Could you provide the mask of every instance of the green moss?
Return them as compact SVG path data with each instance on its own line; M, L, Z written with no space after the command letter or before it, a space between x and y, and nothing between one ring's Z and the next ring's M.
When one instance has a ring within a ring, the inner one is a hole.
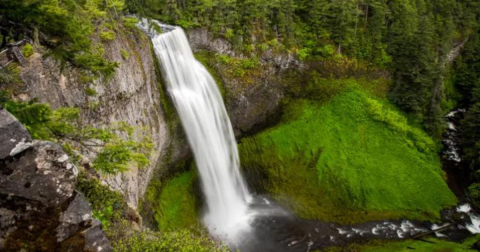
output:
M248 176L253 177L261 174L267 178L262 189L290 207L303 218L349 223L380 219L393 218L429 219L439 217L439 210L443 207L450 206L456 203L456 199L445 183L443 174L433 141L421 130L409 126L406 119L393 109L388 103L375 99L356 88L347 88L332 99L335 94L319 100L298 99L287 104L281 124L255 136L244 139L239 146L242 164Z
M159 197L156 199L159 203L157 211L155 214L155 218L159 226L160 230L174 230L180 228L187 228L198 224L197 218L196 205L196 200L194 192L194 182L196 178L194 172L190 171L182 174L166 182L160 193Z

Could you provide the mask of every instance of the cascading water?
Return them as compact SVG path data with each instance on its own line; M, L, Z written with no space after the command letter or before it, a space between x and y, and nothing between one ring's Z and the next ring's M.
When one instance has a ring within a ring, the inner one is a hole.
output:
M239 170L239 159L236 142L231 124L220 93L214 80L202 64L195 59L185 34L181 28L175 27L170 32L154 36L152 40L155 52L162 64L168 88L179 115L195 158L206 200L207 211L204 220L212 232L221 235L233 235L238 229L238 225L246 223L247 213L247 203L250 199L249 193Z

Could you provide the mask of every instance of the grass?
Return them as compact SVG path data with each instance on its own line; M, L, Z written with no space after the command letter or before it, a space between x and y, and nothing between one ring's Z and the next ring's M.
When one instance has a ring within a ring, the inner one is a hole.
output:
M404 218L417 219L438 219L441 208L456 204L456 199L446 184L434 142L421 130L410 126L407 120L388 103L373 96L380 97L382 92L376 93L377 88L368 89L351 84L335 85L328 89L322 82L319 86L324 88L325 92L333 90L332 95L313 99L295 99L286 104L282 123L259 134L242 140L239 147L242 164L248 180L253 181L259 191L269 194L304 218L338 222L347 224L371 220ZM264 177L263 183L255 183L255 177Z

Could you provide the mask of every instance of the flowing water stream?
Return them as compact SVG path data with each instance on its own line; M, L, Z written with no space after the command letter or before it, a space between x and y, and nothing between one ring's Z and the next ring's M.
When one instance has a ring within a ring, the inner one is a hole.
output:
M179 115L189 143L194 155L206 201L206 209L203 221L213 235L223 238L231 246L244 252L293 251L310 251L328 246L343 245L356 240L368 238L402 239L430 231L440 226L405 220L371 222L348 226L322 222L302 220L283 209L267 198L251 196L241 175L237 145L226 109L215 81L205 68L195 59L185 34L181 28L156 23L169 32L160 34L153 32L145 21L139 25L152 37L155 53L161 63L168 90ZM466 224L448 224L458 233L479 232L477 220L469 206L465 205L455 211L469 214L471 221L466 218ZM443 233L437 232L437 236L443 236Z

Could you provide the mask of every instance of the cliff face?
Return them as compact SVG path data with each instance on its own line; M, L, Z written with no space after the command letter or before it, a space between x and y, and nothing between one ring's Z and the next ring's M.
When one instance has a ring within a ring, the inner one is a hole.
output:
M159 166L171 139L168 134L166 119L161 107L159 80L155 73L155 64L153 60L148 37L140 33L119 36L113 41L104 44L106 58L121 63L112 78L97 80L89 84L84 84L81 78L85 78L80 72L74 69L61 69L58 63L51 58L43 59L40 54L34 54L23 68L21 75L25 85L17 97L24 100L36 98L41 102L48 103L54 108L69 106L81 108L81 122L86 126L101 127L111 125L117 122L125 122L136 128L135 136L141 140L143 135L150 137L154 145L154 150L150 156L150 166L140 170L133 167L127 172L114 176L110 176L103 179L110 187L124 193L128 202L135 206L145 191L155 167ZM81 153L92 161L96 153ZM87 95L87 88L95 90L96 95ZM127 60L120 51L124 50L130 55Z

